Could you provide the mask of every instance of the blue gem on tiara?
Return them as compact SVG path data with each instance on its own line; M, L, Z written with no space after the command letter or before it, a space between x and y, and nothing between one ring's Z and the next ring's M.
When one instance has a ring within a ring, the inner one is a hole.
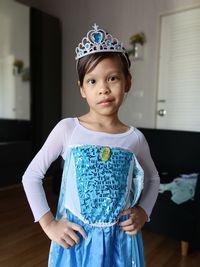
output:
M109 47L110 45L111 47L111 40L106 40L105 44Z
M87 43L86 42L85 47L87 50L90 49L90 45L91 44Z
M91 34L91 37L94 42L99 44L100 43L102 42L103 38L103 34L100 32L95 33L97 32L95 32Z
M124 48L122 43L115 38L113 38L113 36L102 29L101 28L100 30L98 25L94 24L93 29L88 32L86 37L83 38L81 44L80 42L77 48L76 46L76 60L90 54L100 52L119 52L125 54L126 52L125 48Z

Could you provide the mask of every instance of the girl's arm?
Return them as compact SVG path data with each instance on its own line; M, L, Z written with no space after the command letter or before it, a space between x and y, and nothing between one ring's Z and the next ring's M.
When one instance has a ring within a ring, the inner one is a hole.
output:
M138 149L137 158L140 164L144 171L144 186L142 194L139 202L137 206L123 211L120 215L130 215L128 220L126 220L120 223L121 228L129 235L133 235L137 233L149 219L152 210L158 195L160 181L158 173L151 156L148 144L143 134L138 130L136 130L137 132L139 143Z
M144 171L144 186L142 194L138 205L145 211L148 217L149 218L154 205L158 195L159 190L160 180L158 172L153 161L150 153L149 146L143 134L138 130L139 143L139 147L138 151L137 158L140 164Z
M69 133L70 125L66 126L66 119L58 123L52 131L41 149L34 158L28 167L25 173L24 173L22 182L31 208L36 222L39 221L42 228L49 238L54 241L58 243L65 248L67 248L79 242L79 236L73 231L78 231L84 237L86 237L86 234L82 228L78 225L70 222L66 220L66 218L59 221L56 220L50 210L46 197L42 183L42 181L47 170L53 161L57 159L59 155L64 156L66 150L67 142L69 136L68 131Z
M47 170L50 166L52 162L56 160L60 156L58 155L63 155L64 151L64 146L66 138L65 130L66 126L65 127L66 122L63 120L57 124L48 137L46 141L40 150L33 159L29 165L23 176L22 183L29 203L35 219L35 222L39 221L42 216L50 210L43 187L43 179L45 175Z

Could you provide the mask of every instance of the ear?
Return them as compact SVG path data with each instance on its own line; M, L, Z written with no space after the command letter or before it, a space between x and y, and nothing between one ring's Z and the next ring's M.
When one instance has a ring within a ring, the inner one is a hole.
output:
M81 95L83 98L87 98L86 97L83 87L81 87L80 82L81 81L78 81L78 85L80 90Z
M128 93L131 87L132 82L131 81L132 78L131 75L129 75L126 80L126 83L125 92Z

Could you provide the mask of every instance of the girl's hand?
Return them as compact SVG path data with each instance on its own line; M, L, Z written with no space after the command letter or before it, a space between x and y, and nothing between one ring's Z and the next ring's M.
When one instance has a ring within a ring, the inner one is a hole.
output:
M74 245L79 243L80 239L76 232L79 232L85 239L87 236L83 228L79 225L66 220L66 218L58 221L54 219L53 215L52 215L49 211L40 221L41 226L49 238L60 245L64 248L68 248Z
M51 222L43 229L49 238L59 244L64 248L68 248L75 245L76 244L78 244L80 240L79 236L76 233L76 231L80 233L84 238L86 238L86 234L82 227L79 225L66 220L67 219L62 219L58 221L56 220L54 220Z
M121 212L119 216L130 215L129 218L129 219L119 223L120 227L129 235L134 235L142 228L146 221L147 221L148 217L144 209L139 206L132 208L130 208Z

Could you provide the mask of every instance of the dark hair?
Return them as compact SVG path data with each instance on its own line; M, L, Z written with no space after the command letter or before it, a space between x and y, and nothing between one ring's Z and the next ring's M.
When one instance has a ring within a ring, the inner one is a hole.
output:
M85 74L93 70L98 64L100 62L104 59L107 58L113 57L117 57L120 59L122 66L123 72L126 78L131 76L129 69L131 64L127 54L123 55L122 53L114 52L99 52L97 53L91 54L83 57L78 60L77 65L78 79L79 77L80 87L81 85L82 87Z

